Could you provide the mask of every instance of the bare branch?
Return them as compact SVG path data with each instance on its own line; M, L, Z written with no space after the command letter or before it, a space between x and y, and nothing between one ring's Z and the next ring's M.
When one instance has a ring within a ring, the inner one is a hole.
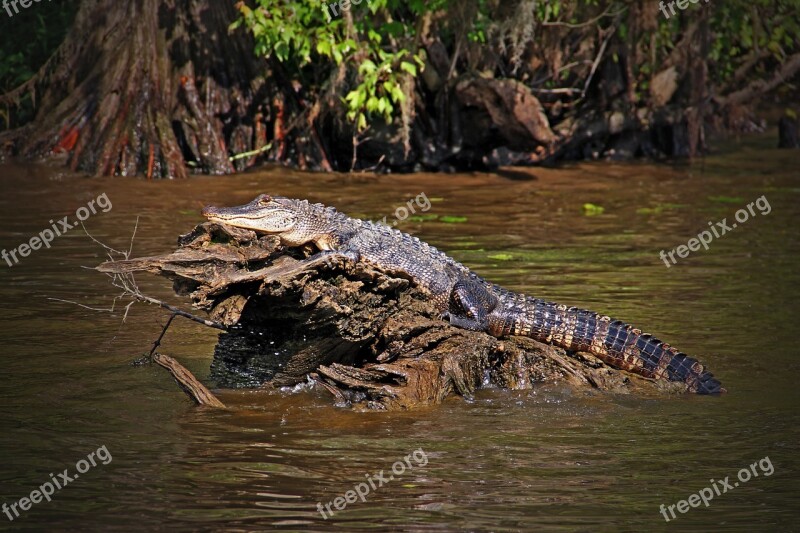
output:
M114 308L112 307L107 309L101 308L97 308L89 306L73 301L64 299L48 297L47 299L49 300L72 304L86 309L94 311L103 312L113 313Z
M130 241L130 243L128 251L125 255L125 259L129 259L132 252L133 245L135 236L138 228L139 216L137 216L133 232Z
M542 22L541 26L555 26L573 28L571 29L589 26L594 24L602 18L609 16L616 17L624 12L629 8L626 6L622 7L621 9L613 13L609 13L610 10L613 4L612 4L602 13L596 17L587 21L580 23L569 23L557 21L553 22Z

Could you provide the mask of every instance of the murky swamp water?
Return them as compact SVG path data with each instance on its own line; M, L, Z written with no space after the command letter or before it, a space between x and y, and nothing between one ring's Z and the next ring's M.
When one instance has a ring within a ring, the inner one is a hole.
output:
M235 176L160 183L119 179L90 179L40 165L0 165L0 246L9 251L104 193L113 207L84 222L92 236L118 249L127 249L137 219L133 256L171 252L177 236L200 222L203 204L238 205L263 192L324 202L354 216L394 221L396 210L423 192L431 200L430 209L398 223L398 227L437 246L493 281L533 295L610 314L656 335L706 363L731 392L721 397L608 395L544 382L526 391L482 390L472 403L456 397L439 407L403 413L356 413L334 407L325 392L221 392L220 397L234 408L224 412L196 409L162 369L129 366L155 340L167 315L153 307L136 304L123 325L121 304L114 315L52 300L63 299L94 307L109 307L117 293L106 277L86 268L104 261L104 251L77 227L12 266L0 261L0 337L2 341L0 503L12 504L104 445L113 459L90 469L12 521L0 513L0 530L358 530L445 531L790 530L800 528L798 383L800 372L798 353L800 176L795 153L774 150L759 142L728 148L691 166L601 163L493 174L381 176L336 176L269 169ZM217 333L190 322L177 322L161 348L206 379ZM764 195L771 211L759 211L703 249L667 268L658 253L677 248L718 220L733 222L735 212ZM774 469L721 494L667 523L660 511L728 476L732 486L739 470L767 456ZM383 470L387 482L326 520L318 509ZM140 273L138 279L143 292L185 306L166 280ZM419 449L425 458L389 482L392 465ZM583 204L602 206L604 213L586 217Z

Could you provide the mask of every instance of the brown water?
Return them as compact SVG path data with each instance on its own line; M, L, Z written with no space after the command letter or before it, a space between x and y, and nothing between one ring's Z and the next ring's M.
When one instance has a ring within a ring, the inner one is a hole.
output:
M447 531L788 530L800 528L797 323L800 192L797 153L769 149L772 139L735 147L690 167L599 163L502 175L331 176L274 169L228 177L161 183L115 179L87 179L41 165L0 165L0 247L10 250L105 192L114 209L88 218L85 226L97 239L126 249L138 215L134 256L172 251L176 237L200 222L199 209L205 203L232 205L246 202L261 191L331 203L350 215L380 219L422 192L433 200L428 220L405 221L398 226L447 251L489 279L534 295L611 314L658 335L705 362L731 391L723 397L633 397L578 391L556 384L538 384L530 391L483 390L471 404L457 397L436 408L400 413L355 413L336 407L324 392L223 392L219 396L234 409L221 412L195 409L162 369L130 366L158 334L166 314L155 308L136 304L122 325L122 312L111 315L47 299L58 298L106 308L117 293L104 276L85 268L102 262L105 253L77 228L12 267L0 262L3 355L0 501L10 505L30 492L103 445L112 456L12 522L0 513L0 528L27 530L356 530ZM772 207L667 270L658 253L685 244L690 237L764 194ZM179 322L169 332L162 348L203 378L207 377L216 333L192 323ZM421 447L429 461L408 471L325 521L317 510L361 482ZM720 480L767 456L774 469L772 476L762 474L667 523L659 511ZM163 279L139 275L145 293L186 306ZM586 202L604 206L604 215L584 217L581 207ZM661 212L637 213L637 209L659 207Z

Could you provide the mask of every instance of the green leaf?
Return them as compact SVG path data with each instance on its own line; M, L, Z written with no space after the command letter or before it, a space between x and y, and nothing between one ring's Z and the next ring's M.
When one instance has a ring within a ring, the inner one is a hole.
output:
M405 100L405 95L402 90L399 86L395 85L392 89L390 93L393 99L397 103L403 103Z
M586 216L595 216L600 215L604 213L604 207L595 204L589 203L585 203L582 207L583 211Z
M377 110L383 111L383 109L379 109L379 102L383 102L382 98L380 100L374 96L371 96L366 103L366 107L369 112L374 112Z
M731 204L739 204L744 203L744 199L740 197L718 196L709 196L708 199L713 202Z
M453 223L464 223L468 221L468 218L463 216L455 216L445 215L438 218L440 222L448 223L452 224Z
M422 215L413 215L408 218L408 220L416 222L421 222L437 220L439 215L429 214L424 214Z
M359 67L358 72L362 75L374 72L378 69L374 62L366 58Z
M413 76L416 77L417 73L417 68L415 64L409 62L403 61L400 66L402 70L407 72Z
M317 42L317 48L316 46L317 52L321 55L325 55L323 56L331 57L331 53L332 45L330 41L325 40L321 40Z

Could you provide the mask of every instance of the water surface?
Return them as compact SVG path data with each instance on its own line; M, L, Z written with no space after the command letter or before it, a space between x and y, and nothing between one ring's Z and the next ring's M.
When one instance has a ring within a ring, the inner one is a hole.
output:
M16 530L358 530L445 531L792 530L800 518L797 336L800 185L795 152L773 150L760 142L736 146L690 166L600 163L492 174L380 176L300 173L277 168L227 177L161 183L79 177L45 165L0 165L0 245L8 251L105 192L114 208L85 222L92 236L118 249L127 249L138 218L133 256L171 252L177 236L199 223L203 204L239 205L264 192L324 202L352 215L392 221L395 210L422 192L432 200L430 211L397 225L451 254L486 277L512 289L624 319L703 360L731 392L721 397L611 395L542 382L529 391L483 390L470 403L456 397L439 407L400 413L354 413L334 406L325 392L221 392L220 397L234 409L222 412L196 409L162 369L129 366L156 338L167 315L154 307L136 304L122 324L124 303L114 315L52 300L65 299L96 308L109 308L118 292L105 276L85 268L103 261L106 253L78 227L10 267L0 262L3 355L0 502L11 504L103 445L112 456L12 522L0 513L0 527ZM206 379L217 334L193 323L175 322L162 348ZM758 215L667 269L658 252L672 249L764 194L772 212ZM775 473L757 477L666 523L658 507L675 503L767 456ZM420 448L429 459L326 520L316 509ZM137 278L144 293L185 306L166 281L142 273ZM605 208L602 215L585 216L581 207L588 202Z

